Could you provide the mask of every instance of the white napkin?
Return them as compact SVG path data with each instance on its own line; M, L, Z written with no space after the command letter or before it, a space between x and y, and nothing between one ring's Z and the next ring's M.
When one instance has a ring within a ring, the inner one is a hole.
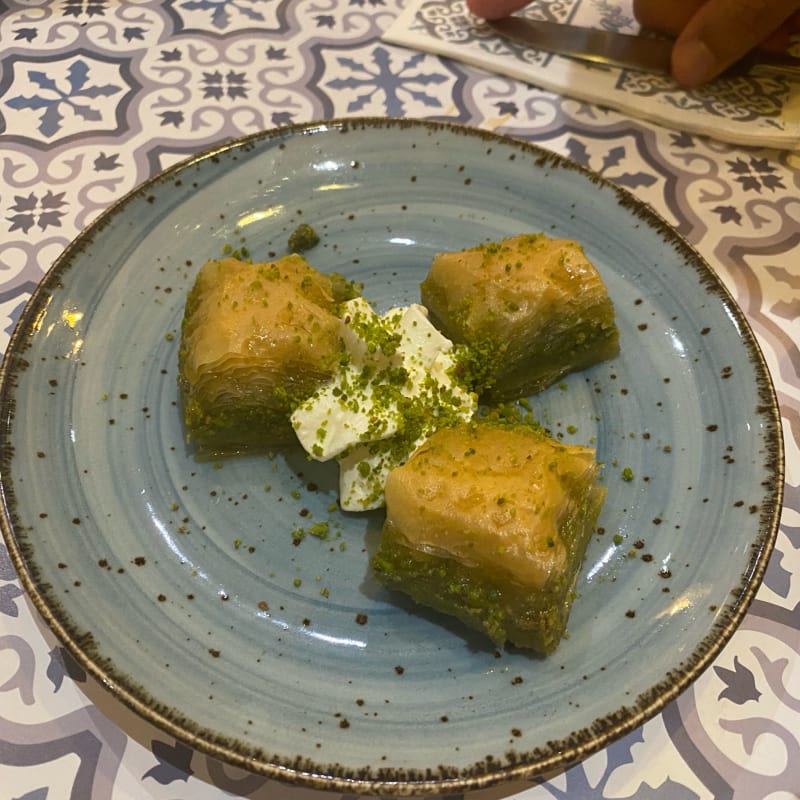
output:
M589 64L504 40L467 11L464 0L408 0L408 5L383 36L387 42L442 55L532 84L542 89L614 109L683 132L705 135L734 144L787 149L800 148L800 74L791 79L779 73L721 79L697 90L684 90L668 76ZM536 0L521 13L534 18L636 34L640 29L631 12L631 0L568 0L556 3L549 0Z

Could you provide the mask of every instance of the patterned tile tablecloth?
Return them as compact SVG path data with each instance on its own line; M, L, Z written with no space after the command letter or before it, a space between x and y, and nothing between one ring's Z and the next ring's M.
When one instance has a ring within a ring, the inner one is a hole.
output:
M786 448L785 506L778 541L763 585L743 625L714 663L688 691L642 727L574 768L534 784L497 786L474 793L480 800L624 798L785 800L800 796L800 279L800 156L788 149L746 148L663 127L455 60L386 42L383 36L409 3L401 0L0 0L0 341L4 347L23 306L48 267L71 240L105 208L154 173L216 143L275 126L352 115L415 117L461 123L514 135L570 157L650 203L709 260L748 316L773 374L782 411ZM31 611L4 545L0 545L0 800L140 800L248 798L312 800L329 796L304 788L283 786L220 764L156 730L124 708L83 674ZM612 18L631 14L625 0L586 0ZM440 2L442 15L464 7Z

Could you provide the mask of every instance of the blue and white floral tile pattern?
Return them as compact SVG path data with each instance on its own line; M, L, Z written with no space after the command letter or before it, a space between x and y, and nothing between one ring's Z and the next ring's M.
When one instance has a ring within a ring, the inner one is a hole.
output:
M712 667L663 714L572 770L530 784L495 787L474 793L475 800L538 800L740 798L793 797L800 787L800 473L800 278L796 256L800 242L800 173L796 156L767 149L738 149L702 137L635 122L618 113L454 61L387 43L382 37L407 4L401 0L178 0L119 3L108 0L0 2L0 342L4 348L19 312L39 279L71 239L105 208L160 169L219 142L273 126L343 115L392 115L456 121L497 130L536 142L575 159L647 200L695 244L745 306L775 379L784 421L788 468L784 516L780 536L763 586L745 623ZM32 615L4 547L0 545L0 797L19 800L135 798L213 800L229 797L310 800L331 795L274 784L219 764L166 737L115 702L82 673ZM604 16L624 27L630 7L621 1L602 3Z

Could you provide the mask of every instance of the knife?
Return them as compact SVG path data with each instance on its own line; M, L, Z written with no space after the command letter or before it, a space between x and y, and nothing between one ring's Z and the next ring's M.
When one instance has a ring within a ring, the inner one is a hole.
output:
M504 37L537 49L598 64L642 71L669 74L673 40L665 38L652 38L541 20L534 20L517 15L494 20L486 20L486 24L494 31ZM756 50L728 70L727 74L763 71L795 71L800 78L800 59L787 53Z

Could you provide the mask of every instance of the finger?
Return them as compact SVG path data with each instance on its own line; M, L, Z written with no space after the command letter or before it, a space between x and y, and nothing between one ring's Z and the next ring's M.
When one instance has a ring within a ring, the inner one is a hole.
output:
M498 19L509 15L528 4L529 0L467 0L467 7L475 15L484 19Z
M790 32L783 27L769 35L765 40L761 42L759 46L764 49L777 52L784 51L789 47L791 36Z
M772 34L763 41L760 46L770 50L781 51L788 49L792 43L793 37L797 36L800 31L800 10L791 16Z
M672 54L672 72L677 81L689 87L696 87L714 78L777 31L789 20L793 19L798 7L798 0L708 0L689 21L677 39Z
M650 28L665 33L676 35L682 30L703 4L706 0L673 0L669 3L662 0L633 0L633 13L638 22L645 28Z
M663 0L633 0L633 14L642 27L649 28L668 34L678 35L706 0L674 0L666 4ZM789 37L800 33L800 10L798 10L789 16L776 32L765 42L774 47L780 46L780 49L786 49L789 43ZM800 8L800 0L795 4Z

